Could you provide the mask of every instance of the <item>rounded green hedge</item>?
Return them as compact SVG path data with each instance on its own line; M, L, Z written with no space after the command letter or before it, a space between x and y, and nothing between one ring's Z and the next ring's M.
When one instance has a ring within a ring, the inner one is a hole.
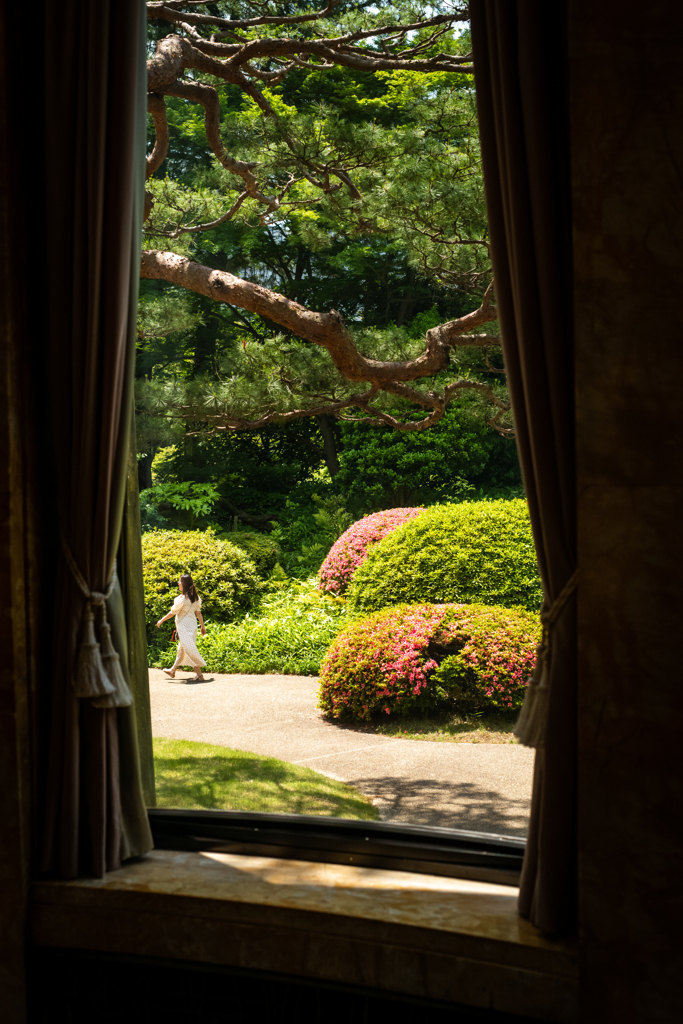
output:
M419 516L393 531L371 548L367 559L357 570L348 592L349 603L358 611L369 612L400 603L428 602L438 604L449 602L474 603L538 609L543 598L526 502L523 498L431 506Z
M538 616L523 610L471 604L399 605L353 622L335 638L323 660L320 677L319 706L328 716L339 719L368 720L377 715L420 713L447 707L464 713L490 709L515 709L521 707L528 678L535 664L541 630Z
M172 603L178 592L177 586L180 575L188 572L192 575L201 598L203 617L222 622L229 622L253 606L260 596L265 586L253 562L241 549L226 541L219 540L211 530L196 531L152 530L142 535L143 576L147 624L151 637L157 638L156 622L171 609Z
M260 575L264 578L268 578L275 567L280 562L281 552L279 545L273 540L264 534L237 531L229 536L225 536L221 539L227 540L247 553L254 563Z

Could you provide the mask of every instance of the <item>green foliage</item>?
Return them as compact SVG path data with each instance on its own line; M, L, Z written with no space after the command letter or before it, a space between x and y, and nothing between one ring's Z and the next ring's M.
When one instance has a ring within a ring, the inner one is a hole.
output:
M521 478L514 442L497 434L486 425L476 398L468 397L461 406L449 408L443 420L427 430L418 432L399 432L389 428L365 426L361 423L342 425L341 470L334 483L346 490L348 505L362 513L386 508L447 501L460 501L481 496L522 496Z
M153 530L163 530L174 524L170 524L168 516L161 511L156 501L150 495L152 488L140 492L140 505L141 527L143 534L148 531Z
M146 513L148 507L156 508L157 512L166 505L186 514L187 525L189 529L193 528L197 518L209 516L220 495L211 483L195 483L191 481L157 483L140 494L141 508L143 505ZM154 527L158 524L145 515L142 524L143 531Z
M289 499L280 515L280 522L273 530L271 535L282 547L284 567L293 578L306 579L319 569L332 545L353 522L353 516L344 509L344 498L330 490L329 485L324 489L319 485L324 481L316 481L316 490L299 488L299 501Z
M356 610L367 612L403 602L480 602L488 605L519 606L532 610L539 608L542 594L526 501L515 499L434 506L388 535L371 549L367 559L357 571L348 592L349 601Z
M247 553L254 563L260 576L264 579L270 577L281 556L279 545L271 537L254 532L247 532L237 531L222 537Z
M330 482L323 463L322 443L315 420L298 420L284 425L267 427L260 431L222 432L214 435L182 438L178 443L159 449L151 465L154 483L184 480L213 483L220 496L213 509L211 519L227 531L232 529L235 507L252 515L263 517L263 525L259 524L258 529L268 529L270 520L280 519L289 498L294 502L293 508L284 515L283 523L304 511L310 516L317 510L311 494L326 495Z
M144 593L148 634L154 646L158 646L160 638L155 623L171 610L172 603L178 592L178 578L189 571L193 578L202 601L203 617L219 622L231 621L252 608L264 590L264 585L253 562L243 551L232 544L218 539L212 531L192 531L154 530L142 535ZM173 627L171 621L162 628L169 637Z
M348 613L344 601L319 595L312 581L305 583L295 583L284 589L278 589L265 598L256 613L248 613L242 621L229 625L210 625L206 636L201 642L201 652L211 671L233 673L261 673L276 672L301 675L317 675L322 658L330 643L344 625Z
M170 334L191 331L203 322L201 313L191 310L186 294L175 294L171 291L166 291L156 295L141 296L138 302L137 317L137 337L139 341L163 338Z
M499 709L514 710L522 705L526 679L533 668L541 630L537 616L519 609L494 608L482 605L449 604L445 605L398 605L353 622L334 640L322 663L319 705L327 715L339 719L369 720L378 715L406 716L450 709L462 713Z
M201 263L260 283L312 309L338 309L364 352L377 359L409 359L424 347L424 330L476 308L488 277L488 243L472 80L443 72L425 74L408 70L368 73L337 66L292 69L282 82L261 88L272 112L269 116L237 87L209 79L220 100L222 139L230 152L254 163L263 188L281 196L276 218L262 218L252 199L246 199L232 220L216 223L241 191L241 183L209 154L201 108L180 98L166 97L171 144L168 158L147 184L156 202L145 228L145 245L186 253ZM187 297L187 332L177 306L178 288L145 280L141 291L151 313L161 314L168 300L168 325L156 314L140 337L138 406L148 412L138 436L151 439L155 423L163 444L178 423L162 414L183 406L198 424L219 410L232 418L254 418L266 411L282 413L350 396L357 389L337 372L325 350L283 335L265 318L196 296ZM418 16L414 8L379 3L376 11L335 9L333 28ZM482 353L454 354L454 363L487 382L498 380L486 367ZM467 53L469 36L448 30L437 39L440 52ZM377 406L403 415L410 405L380 392ZM449 370L442 379L416 385L431 389L455 376ZM182 233L203 222L207 230ZM322 190L314 185L315 178L328 182ZM325 18L315 30L333 27Z
M380 816L369 800L355 788L322 775L312 770L248 752L204 743L154 737L154 757L157 807L227 809L276 813L309 814L368 820L375 820Z
M314 310L338 309L362 352L375 359L405 360L423 351L425 330L475 309L488 278L487 236L472 78L400 71L369 74L348 68L298 68L264 89L275 115L267 118L239 87L193 74L216 88L220 104L222 137L230 154L257 162L259 183L283 199L275 218L260 220L248 199L233 219L197 233L170 235L229 209L242 183L217 164L207 144L202 107L179 98L165 97L171 141L168 157L149 183L156 200L144 243L184 252L204 265L255 281ZM520 484L514 443L486 427L488 408L482 399L460 399L441 422L425 432L403 432L351 422L333 427L342 468L333 481L325 467L322 433L313 417L251 430L188 436L218 412L248 418L273 410L283 413L350 396L358 389L339 375L326 351L285 334L270 320L160 281L141 281L136 394L138 444L151 457L159 447L174 449L157 468L154 484L176 482L211 483L218 493L210 519L221 531L230 529L236 509L252 514L260 531L278 522L272 537L281 548L280 563L288 577L305 578L317 569L336 536L313 497L334 498L356 517L386 506L517 495ZM441 389L455 378L469 377L504 388L479 348L453 349L450 367L436 378L415 383L416 390ZM314 29L367 26L376 18L418 17L411 4L378 4L377 9L338 7ZM182 510L142 498L143 521L148 529L189 525ZM345 167L361 195L359 200L332 171L327 192L316 189L301 171L324 178L333 167ZM405 419L415 418L411 405L392 395L379 393L376 407ZM470 37L447 31L436 44L442 52L466 53ZM167 24L152 21L151 35L173 31ZM288 26L286 34L310 29ZM281 193L291 175L295 185Z
M318 511L313 514L313 518L331 546L353 523L353 517L344 507L344 499L336 493L325 497L314 493L313 500L318 507Z

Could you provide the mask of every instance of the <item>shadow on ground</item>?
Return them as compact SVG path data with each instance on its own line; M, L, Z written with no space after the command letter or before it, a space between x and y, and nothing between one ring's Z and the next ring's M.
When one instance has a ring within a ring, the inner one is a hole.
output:
M481 788L474 782L455 782L387 776L383 778L353 778L353 784L363 792L371 796L384 821L408 821L412 824L524 836L528 833L529 800L510 798L493 789Z

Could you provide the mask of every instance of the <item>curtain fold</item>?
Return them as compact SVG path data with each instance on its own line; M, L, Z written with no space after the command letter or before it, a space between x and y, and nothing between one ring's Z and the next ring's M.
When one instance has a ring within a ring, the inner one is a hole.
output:
M481 145L497 305L521 465L546 603L554 602L576 569L576 500L574 438L570 176L564 42L564 5L540 0L471 0L470 13ZM550 685L544 746L536 752L530 826L520 894L520 913L545 932L559 933L576 927L576 597L572 594L562 610L553 631L548 677Z
M47 0L45 7L46 240L48 329L46 338L53 457L57 482L55 510L62 536L90 590L106 593L120 540L125 497L134 363L134 321L138 287L145 156L145 6L141 0ZM98 708L74 695L73 686L84 598L63 558L57 575L51 663L46 667L51 687L51 727L42 869L68 878L84 874L99 876L119 865L122 857L146 852L152 844L143 804L133 707ZM127 675L125 619L120 591L115 590L107 604L112 620L112 641Z
M146 807L156 806L149 680L147 638L146 630L142 554L140 541L141 531L138 484L138 464L136 456L135 419L132 414L131 432L126 486L127 493L122 532L118 556L118 573L126 616L126 645L130 685L134 700L136 733L143 793Z

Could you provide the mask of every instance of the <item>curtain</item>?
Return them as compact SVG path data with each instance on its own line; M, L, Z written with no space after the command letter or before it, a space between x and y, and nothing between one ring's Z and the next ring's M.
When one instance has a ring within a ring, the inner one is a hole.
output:
M47 0L45 7L45 146L47 337L52 454L57 482L54 508L64 549L91 591L106 593L111 583L121 533L129 449L140 234L144 193L145 127L145 4L139 0ZM75 695L73 683L81 640L85 599L64 556L58 568L51 659L44 667L51 689L51 718L42 869L69 878L88 873L97 877L118 866L122 858L145 853L152 846L142 793L133 706L100 707ZM115 584L105 606L124 678L128 674L126 621L120 587Z
M496 293L504 359L512 401L519 455L547 608L552 606L572 578L576 565L570 182L564 43L564 5L540 0L470 0L471 25L483 167ZM520 891L520 913L545 932L558 933L573 929L576 919L576 703L576 601L573 593L563 606L554 625L547 674L549 688L544 742L536 753L530 825Z

